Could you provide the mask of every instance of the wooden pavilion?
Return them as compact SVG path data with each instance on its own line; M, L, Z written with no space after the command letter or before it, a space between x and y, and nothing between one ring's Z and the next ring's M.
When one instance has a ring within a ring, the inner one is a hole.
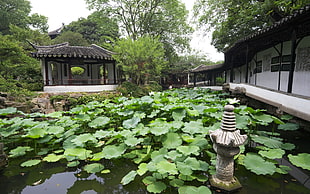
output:
M98 91L115 89L118 83L117 72L115 60L112 59L112 52L94 44L90 46L69 46L69 43L65 42L57 45L39 46L31 44L37 51L32 53L32 56L39 59L41 63L44 83L44 92L96 92Z

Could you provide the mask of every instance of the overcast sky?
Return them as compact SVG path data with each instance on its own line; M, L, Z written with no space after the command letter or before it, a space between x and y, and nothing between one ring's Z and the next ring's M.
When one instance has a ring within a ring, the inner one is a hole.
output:
M78 20L78 18L82 17L86 18L91 12L87 8L85 0L30 0L32 8L32 13L37 13L48 17L49 32L50 31L60 28L63 22L66 25L74 21ZM208 58L214 61L224 60L224 55L221 53L217 53L215 48L210 45L210 35L207 36L199 35L199 33L195 33L193 39L191 43L192 48L199 50L203 53L208 55ZM195 0L182 0L186 5L187 9L191 9L193 5Z

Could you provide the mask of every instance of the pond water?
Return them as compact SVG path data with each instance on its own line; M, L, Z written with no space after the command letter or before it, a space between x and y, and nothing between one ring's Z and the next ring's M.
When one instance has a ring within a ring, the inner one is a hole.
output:
M64 193L73 194L81 193L86 194L100 193L115 194L138 194L147 193L146 188L140 180L136 180L128 185L124 186L120 184L122 177L127 174L130 170L135 169L135 165L124 161L108 161L103 164L108 168L111 169L111 173L107 174L89 174L77 168L67 168L65 164L59 163L43 163L31 168L21 168L17 165L19 161L11 161L9 167L2 171L0 175L0 189L1 193L13 194L17 193L28 194L40 193L49 194L60 194ZM280 193L285 194L298 193L310 193L310 189L306 188L290 175L259 176L252 173L240 166L236 170L235 174L243 186L241 190L235 193L240 194L255 193L259 194ZM168 188L165 193L177 193L177 189ZM220 191L213 191L214 193L218 193ZM205 185L209 186L207 181Z

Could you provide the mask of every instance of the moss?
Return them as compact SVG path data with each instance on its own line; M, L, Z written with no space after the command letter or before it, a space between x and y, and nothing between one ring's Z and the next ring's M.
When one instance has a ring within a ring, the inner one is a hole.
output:
M210 179L210 183L212 187L216 188L229 192L237 190L241 188L242 188L242 186L238 179L235 177L234 176L234 180L230 182L225 182L221 181L213 176Z

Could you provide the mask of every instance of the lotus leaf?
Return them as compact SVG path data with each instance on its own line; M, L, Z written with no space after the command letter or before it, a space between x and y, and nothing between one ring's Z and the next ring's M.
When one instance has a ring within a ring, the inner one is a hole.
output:
M126 175L122 178L121 183L121 184L126 185L135 179L135 178L137 174L137 172L133 170L131 171Z
M177 162L177 168L181 174L182 173L184 175L192 175L193 171L192 168L185 163L183 162Z
M182 144L182 140L178 133L167 133L163 141L163 146L169 149L176 148Z
M301 153L295 156L291 154L288 155L289 160L292 164L307 170L310 170L310 154L306 153Z
M192 154L197 156L198 154L199 156L199 150L200 150L198 146L179 146L177 149L177 150L186 156L187 156Z
M197 111L199 110L194 110L196 109L192 110L188 108L187 107L186 111L188 115L193 117L197 117L201 114Z
M167 149L163 148L161 148L161 149L157 151L153 151L151 154L152 161L156 163L160 163L158 162L165 160L165 156L168 152Z
M73 139L70 141L73 143L77 146L82 147L84 147L86 142L97 143L97 140L92 134L88 133L84 133L86 134L82 134L77 136Z
M168 162L167 160L162 160L164 161L160 161L157 165L156 163L156 167L159 173L163 174L165 173L174 174L178 174L178 171L175 164L173 163Z
M123 142L127 145L133 147L137 145L143 141L142 137L141 139L140 137L139 139L134 137L130 137L128 138Z
M249 170L259 175L263 175L270 174L270 175L274 174L275 171L276 173L276 166L271 162L265 161L261 156L254 154L249 153L245 156L244 161L244 166Z
M167 187L166 184L162 183L164 182L156 181L158 182L153 182L153 183L147 186L147 191L153 193L160 193L164 191Z
M259 154L264 157L271 159L273 159L282 158L282 157L285 153L285 151L281 149L271 149L267 151L259 151Z
M180 187L184 185L184 181L179 179L174 179L170 181L169 184L174 187Z
M141 181L145 184L148 185L153 183L156 182L156 178L152 176L147 176Z
M89 123L88 124L89 127L93 128L97 128L102 127L106 125L110 122L110 118L106 117L97 117L97 118L93 120Z
M17 113L17 108L9 107L8 108L2 109L0 109L0 115L3 116L11 114L13 114Z
M176 158L182 158L180 157L184 156L175 150L173 150L169 152L164 156L168 159L172 159L174 161L178 159Z
M252 140L256 142L264 145L270 148L279 148L281 147L283 143L281 141L267 137L263 136L251 135Z
M102 174L107 174L111 172L109 169L104 169L106 170L102 170L101 173Z
M184 163L189 166L192 170L200 170L200 163L197 159L192 157L188 157L185 161L184 159Z
M186 113L185 109L181 108L179 108L174 110L173 109L172 116L175 121L182 121L183 119L184 117L185 119Z
M83 168L86 172L91 173L96 173L101 171L105 168L104 167L102 164L98 163L91 163L93 164L89 164L83 167L85 168Z
M278 129L286 131L294 131L299 129L299 125L295 123L284 123L286 124L282 124L278 125Z
M211 190L208 187L204 186L197 187L193 186L182 186L178 189L178 193L181 194L203 194L201 193L206 194L212 194Z
M42 161L40 160L29 160L27 161L22 163L21 166L22 167L29 167L34 166L40 163Z
M81 163L78 161L71 161L73 162L69 162L67 165L67 167L75 167L79 165Z
M104 158L109 159L113 158L117 158L121 156L126 150L126 148L125 144L122 144L118 146L114 145L110 145L106 146L102 149L102 151L104 154Z
M86 159L91 157L92 155L91 156L92 151L91 150L87 150L84 148L69 148L65 150L64 155L65 157L70 156L75 157L81 160L86 160Z
M184 128L181 130L186 133L193 134L199 133L203 134L207 132L207 130L203 125L202 120L198 120L196 121L192 121L185 123L184 124Z
M135 117L135 116L130 119L123 121L123 127L127 129L135 128L141 120L139 117Z
M291 150L295 149L295 145L290 143L285 143L281 145L281 148L287 150Z
M146 163L143 163L139 164L137 172L140 176L144 175L148 170L147 165Z
M28 152L34 150L30 147L26 146L20 146L16 148L11 150L9 153L10 155L9 157L15 158L16 157L22 156L26 154L26 152Z
M75 119L83 121L90 121L91 119L89 115L87 114L79 114L75 116Z
M282 174L288 174L289 171L292 170L289 166L279 165L279 168L276 169L276 172Z
M47 156L43 158L43 161L52 162L56 162L63 158L63 155L60 155L51 154L47 155Z
M248 129L248 125L250 120L250 117L246 115L240 115L236 114L236 128L239 129Z
M257 114L253 116L254 118L255 119L261 122L259 123L263 125L269 125L267 124L273 122L273 120L272 116L267 114L262 113L258 113L260 114Z
M49 126L47 129L47 133L49 134L53 134L57 136L58 134L62 134L65 130L63 127L59 126Z
M165 126L158 126L150 127L150 132L155 135L158 136L163 135L169 132L169 128L168 125L163 125Z
M46 135L46 131L45 128L38 126L36 126L32 128L28 131L28 133L23 136L26 137L27 137L35 139L42 137L44 137Z

